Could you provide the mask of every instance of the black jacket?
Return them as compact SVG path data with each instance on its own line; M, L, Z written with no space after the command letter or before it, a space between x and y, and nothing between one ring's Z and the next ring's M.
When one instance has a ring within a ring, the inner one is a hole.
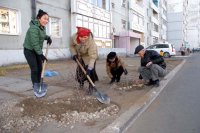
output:
M163 57L155 51L153 50L146 50L144 56L144 58L141 58L141 66L146 66L147 63L151 61L153 64L156 64L160 66L164 69L166 68L166 63L164 61ZM139 79L142 79L142 77L143 76L139 75Z
M141 66L146 66L147 63L151 61L153 64L157 64L163 68L164 70L166 67L166 63L164 61L163 57L155 51L151 50L146 50L144 56L144 58L141 58Z

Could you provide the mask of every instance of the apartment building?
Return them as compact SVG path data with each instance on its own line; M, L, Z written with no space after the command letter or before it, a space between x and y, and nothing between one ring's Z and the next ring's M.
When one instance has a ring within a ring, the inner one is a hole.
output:
M188 45L188 42L186 37L187 31L187 2L188 4L187 0L168 0L167 3L168 3L167 8L167 18L168 22L167 25L168 29L167 34L168 41L174 45L176 50L180 50L180 48L183 44L184 46Z
M145 25L144 20L144 5L143 0L113 0L112 2L111 0L112 9L111 7L112 15L112 32L114 37L113 46L119 48L126 48L127 52L126 51L127 55L131 55L134 54L135 47L145 41L144 36L144 29Z
M167 42L167 0L160 0L159 3L159 35L160 33L159 38L159 42Z
M186 16L186 20L185 24L186 26L186 30L185 34L187 42L188 42L188 46L191 48L200 47L200 18L199 20L200 16L200 0L190 0L189 2L189 0L183 4L185 4L184 8L185 6L186 10L185 8L186 12L185 11Z
M22 0L15 2L12 0L1 0L0 3L0 43L1 41L0 50L0 56L4 58L0 58L0 66L12 63L26 62L23 53L23 44L27 29L29 28L29 23L32 17L36 14L39 9L46 11L50 17L48 25L46 27L47 34L52 37L53 43L50 48L48 57L51 59L61 58L66 57L70 57L69 46L71 33L70 16L71 15L70 10L70 1L56 0L58 1L36 0Z
M110 4L110 0L72 0L71 3L71 27L70 27L72 31L71 30L71 35L75 33L76 31L76 26L79 26L88 28L93 32L94 38L96 43L99 48L112 48L111 28L112 18L111 20Z

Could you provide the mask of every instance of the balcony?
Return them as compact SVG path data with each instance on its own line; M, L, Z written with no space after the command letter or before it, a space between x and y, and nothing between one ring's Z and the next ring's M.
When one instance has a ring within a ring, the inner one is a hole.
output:
M135 3L131 2L130 3L130 9L138 13L143 16L145 15L145 12L143 11L146 9L141 6Z
M151 31L151 36L158 37L159 37L159 33L156 31Z
M167 28L163 23L162 25L162 29L166 31L167 29Z
M167 18L165 14L161 13L162 18L165 20L167 20Z
M104 9L91 4L85 1L81 0L73 0L71 3L71 12L74 13L85 15L90 17L99 19L104 21L109 22L111 21L111 12Z
M157 6L151 1L150 3L151 7L155 12L159 13L159 10Z
M155 24L159 25L159 23L158 19L152 16L151 18L151 22L155 23Z
M142 25L137 24L132 22L130 22L130 29L133 30L144 33L144 26Z
M162 35L162 39L166 40L167 36L166 38L166 35Z
M166 6L163 2L162 6L164 10L167 10Z

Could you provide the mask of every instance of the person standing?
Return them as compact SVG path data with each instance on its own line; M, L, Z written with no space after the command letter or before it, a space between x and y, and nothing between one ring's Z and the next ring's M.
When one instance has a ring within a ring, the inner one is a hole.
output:
M30 68L31 72L31 79L33 86L35 82L36 83L40 83L42 67L42 63L43 63L45 59L47 61L46 57L44 56L42 51L43 47L43 44L44 40L47 40L47 44L50 45L51 45L52 41L50 37L46 35L45 26L48 22L49 21L49 17L47 13L42 10L39 10L37 16L37 18L33 20L31 20L29 24L30 26L26 34L25 40L23 44L24 50L24 55Z
M165 71L166 65L166 64L162 56L158 55L160 54L153 50L145 50L143 46L142 45L138 45L135 50L135 54L138 54L141 58L141 65L138 70L140 74L139 79L140 79L139 83L143 78L145 82L146 81L149 81L147 85L152 85L159 86L159 77L164 77L167 73L166 69Z
M111 52L107 55L106 66L106 70L108 75L111 79L110 84L114 83L115 81L118 82L120 81L122 73L123 75L123 72L126 76L128 74L127 69L126 71L125 65L123 61L120 57L117 56L116 52Z
M93 34L92 33L89 29L82 27L77 27L77 33L76 33L72 36L72 40L70 45L70 49L72 56L72 57L75 62L77 58L79 61L85 69L87 73L90 77L93 82L98 81L98 78L95 67L96 67L96 61L98 54L97 50L97 46L93 38ZM76 73L76 79L79 83L80 84L80 88L83 88L84 84L84 81L87 80L86 75L84 74L79 66L77 66ZM90 95L93 93L93 88L91 84L89 84L89 87L87 91L87 94Z

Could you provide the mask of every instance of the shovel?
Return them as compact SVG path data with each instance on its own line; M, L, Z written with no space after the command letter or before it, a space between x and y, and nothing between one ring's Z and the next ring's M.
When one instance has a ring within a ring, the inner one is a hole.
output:
M41 74L41 78L40 83L34 83L34 87L33 85L34 89L34 92L35 96L40 98L41 97L45 96L47 92L47 87L48 85L44 83L43 84L44 73L46 65L46 60L44 60L43 66ZM45 56L47 59L48 50L49 46L47 43L47 46Z
M78 59L76 57L76 61L79 66L86 76L89 82L92 86L95 92L96 97L98 101L105 104L109 104L110 103L110 99L107 94L103 93L104 92L100 92L96 89L95 85L91 79L89 75L88 76L85 70L81 64L80 63Z

